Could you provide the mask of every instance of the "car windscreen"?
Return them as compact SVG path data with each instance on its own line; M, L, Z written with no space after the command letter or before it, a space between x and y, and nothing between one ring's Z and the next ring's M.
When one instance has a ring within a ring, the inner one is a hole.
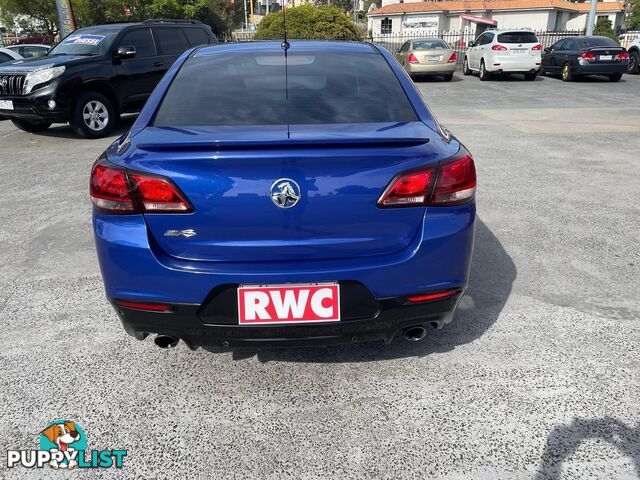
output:
M49 52L49 55L100 55L106 53L110 47L114 39L118 35L119 30L111 28L105 29L91 27L77 30L66 37Z
M285 72L285 58L283 52L265 53L246 53L232 52L191 58L183 65L170 86L156 114L154 124L158 126L191 126L319 124L370 123L415 121L415 113L397 78L381 54L325 52L314 51L309 53L289 53Z
M620 45L616 41L607 37L586 37L578 39L579 48L583 49L597 47L617 47Z
M423 50L444 49L448 49L450 48L446 42L442 40L413 40L413 50Z
M538 43L538 39L533 32L506 32L498 35L497 41L500 43L510 43L517 44L534 43Z

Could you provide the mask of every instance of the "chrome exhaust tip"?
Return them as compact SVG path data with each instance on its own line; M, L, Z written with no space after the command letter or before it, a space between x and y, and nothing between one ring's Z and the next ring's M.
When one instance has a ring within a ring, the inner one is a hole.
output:
M158 335L154 338L154 342L159 348L166 349L173 348L178 345L180 339L172 336Z
M426 329L422 326L416 326L412 327L404 329L404 336L406 340L415 342L423 339L426 335Z

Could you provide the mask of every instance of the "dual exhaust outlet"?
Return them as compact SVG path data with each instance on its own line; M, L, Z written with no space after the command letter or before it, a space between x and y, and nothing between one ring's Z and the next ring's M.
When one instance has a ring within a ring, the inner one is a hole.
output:
M420 325L404 328L403 334L405 339L409 341L416 342L425 338L426 334L426 329ZM164 335L157 335L154 340L155 345L163 349L170 349L176 347L181 339L176 337Z

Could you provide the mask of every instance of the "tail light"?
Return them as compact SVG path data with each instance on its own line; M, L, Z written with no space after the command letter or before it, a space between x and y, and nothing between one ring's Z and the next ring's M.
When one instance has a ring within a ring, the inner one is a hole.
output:
M408 57L408 59L409 63L414 64L418 64L420 63L417 58L413 53L410 53Z
M476 189L476 175L474 162L472 157L469 153L465 153L459 157L437 167L432 167L402 174L390 183L381 196L377 205L381 207L426 206L426 205L441 206L454 205L466 202L474 197Z
M618 54L617 54L615 58L617 60L629 60L630 56L628 52L623 52Z
M496 44L497 45L493 45L492 48L493 51L506 51L507 49L506 47L502 45Z
M541 51L542 49L542 45L540 44L538 44L532 47L533 52L534 51Z
M594 53L590 52L585 52L581 55L580 59L590 61L595 61L596 59L596 57Z
M448 61L448 63L453 63L457 62L457 56L456 52L453 52L451 56Z
M90 194L93 205L97 210L107 213L187 213L193 211L192 207L175 185L168 179L136 173L130 174L123 170L109 166L103 161L99 160L94 165L91 172L90 185Z

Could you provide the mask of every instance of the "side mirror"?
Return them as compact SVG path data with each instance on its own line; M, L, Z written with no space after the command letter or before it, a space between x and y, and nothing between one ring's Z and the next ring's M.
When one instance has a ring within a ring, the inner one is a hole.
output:
M120 59L127 59L132 58L136 56L136 48L133 46L122 46L118 48L117 53L117 57Z
M548 54L552 52L553 50L553 48L551 47L546 47L545 49L544 47L544 52Z
M471 41L470 43L469 41L468 47L471 48L475 46L476 45L475 41Z

